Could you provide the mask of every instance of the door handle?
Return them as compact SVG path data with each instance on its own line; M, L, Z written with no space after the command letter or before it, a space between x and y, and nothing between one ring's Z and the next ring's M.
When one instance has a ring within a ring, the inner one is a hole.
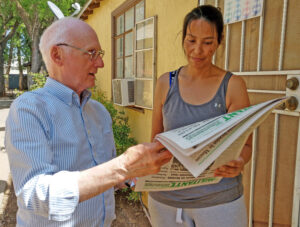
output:
M295 77L291 77L293 78L289 78L286 82L286 87L292 90L296 90L298 88L299 84L299 82L297 78Z
M286 86L286 95L288 98L286 102L285 103L285 108L290 111L295 111L300 112L300 107L299 103L300 99L300 88L299 83L300 79L300 75L287 75Z
M298 105L298 101L296 97L292 96L290 97L289 97L285 103L285 105L288 110L293 111L297 109Z

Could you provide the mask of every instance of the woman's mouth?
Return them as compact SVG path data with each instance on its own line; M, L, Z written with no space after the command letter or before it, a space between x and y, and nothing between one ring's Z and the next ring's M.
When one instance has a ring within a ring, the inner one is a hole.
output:
M193 61L198 62L204 61L205 59L206 58L192 57L191 57Z

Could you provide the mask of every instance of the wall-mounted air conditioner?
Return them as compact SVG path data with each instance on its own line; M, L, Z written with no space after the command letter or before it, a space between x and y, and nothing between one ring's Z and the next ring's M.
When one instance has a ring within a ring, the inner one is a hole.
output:
M125 106L135 105L134 98L134 94L135 80L133 79L113 79L112 81L113 97L113 101L116 105Z

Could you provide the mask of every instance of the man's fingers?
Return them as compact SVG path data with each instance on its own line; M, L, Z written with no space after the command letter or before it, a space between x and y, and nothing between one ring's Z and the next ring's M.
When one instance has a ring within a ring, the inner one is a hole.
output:
M156 140L157 141L155 141L152 143L154 147L153 146L153 150L158 151L165 149L164 144L163 146L160 142Z

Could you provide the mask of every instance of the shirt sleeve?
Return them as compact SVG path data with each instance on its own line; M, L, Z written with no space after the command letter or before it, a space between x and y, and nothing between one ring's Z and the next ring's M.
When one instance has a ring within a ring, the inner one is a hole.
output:
M51 123L49 113L43 108L43 104L38 105L22 100L16 100L11 106L9 115L6 124L6 129L5 144L9 159L11 172L14 184L16 194L18 198L18 204L21 209L26 209L31 210L35 213L48 218L49 220L62 221L70 219L79 202L79 195L78 182L79 172L59 171L57 166L53 162L53 154L49 142L49 138L51 134Z

